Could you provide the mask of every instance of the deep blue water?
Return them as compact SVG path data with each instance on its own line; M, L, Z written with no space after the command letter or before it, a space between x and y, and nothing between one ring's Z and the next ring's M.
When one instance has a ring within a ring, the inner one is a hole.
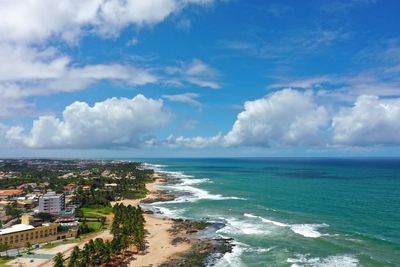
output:
M225 222L227 226L216 233L225 237L233 237L236 241L235 250L218 262L217 266L400 266L400 159L332 159L246 158L232 159L146 159L142 161L155 165L156 169L163 171L172 177L181 178L180 183L166 186L166 189L184 192L184 196L171 203L155 204L164 212L172 216L191 218L206 218L211 221Z

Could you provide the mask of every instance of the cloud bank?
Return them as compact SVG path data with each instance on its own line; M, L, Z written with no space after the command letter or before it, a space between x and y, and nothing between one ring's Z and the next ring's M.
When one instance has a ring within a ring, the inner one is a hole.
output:
M299 91L291 89L284 89L255 100L245 102L243 109L238 115L231 129L224 135L219 134L211 137L177 137L169 136L163 144L171 147L183 147L200 148L218 146L226 147L245 146L272 147L312 146L321 148L347 146L365 146L400 145L400 98L382 99L376 96L368 95L359 96L353 105L339 108L339 110L334 110L330 107L318 104L318 97L311 91Z
M193 148L250 146L261 147L275 147L311 146L322 148L344 146L361 146L400 145L400 98L382 99L376 96L364 95L360 96L352 106L343 106L336 110L318 103L318 96L311 91L299 91L291 89L285 89L271 93L263 98L245 102L243 109L238 115L230 130L225 134L220 133L212 137L202 136L188 137L171 135L164 139L144 139L143 137L158 127L165 125L171 119L171 114L166 111L162 100L155 100L139 95L132 99L122 98L113 98L97 103L92 107L83 102L76 102L66 107L61 119L54 116L42 116L35 120L28 135L22 127L11 127L6 132L6 137L8 141L18 145L33 148L92 148L132 146L160 147L177 148L182 147ZM172 96L178 101L187 101L186 95L182 96Z
M95 103L92 107L84 102L75 102L65 108L61 119L54 116L42 116L33 122L33 126L28 134L24 134L24 128L20 127L11 127L6 134L6 138L11 142L18 145L33 148L96 148L130 146L139 146L141 143L141 137L148 132L166 124L170 118L170 114L163 109L163 101L147 98L142 95L138 95L132 99L124 98L111 98L101 102Z

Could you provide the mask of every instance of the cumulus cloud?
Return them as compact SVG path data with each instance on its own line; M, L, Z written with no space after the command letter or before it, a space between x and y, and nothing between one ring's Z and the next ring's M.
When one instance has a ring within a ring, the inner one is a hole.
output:
M237 118L232 127L225 135L218 134L214 136L206 137L199 136L195 137L178 137L170 136L162 144L168 147L178 147L201 148L218 146L222 147L243 146L262 146L275 147L303 145L324 147L345 146L363 146L400 145L400 98L391 98L381 99L377 96L367 95L359 96L352 107L344 107L328 112L328 108L317 104L317 96L310 91L303 92L291 89L284 89L255 100L244 103L244 110L238 114Z
M198 59L194 59L189 63L183 63L178 67L168 67L166 71L171 75L175 75L177 77L173 81L178 84L182 84L181 81L182 81L202 87L205 87L213 89L219 89L220 85L218 81L218 72L212 67L202 61Z
M232 128L225 136L224 140L228 146L247 145L254 145L269 146L280 145L303 144L316 144L321 142L321 135L324 128L328 123L328 113L325 107L316 105L312 92L301 92L290 89L284 89L257 100L249 101L244 104L244 110L238 114L237 118Z
M93 148L117 146L135 146L139 145L142 136L150 131L167 123L171 115L163 109L163 100L156 100L148 98L142 95L138 95L132 99L122 98L111 98L104 101L96 103L91 106L84 102L76 102L66 107L62 114L62 118L58 118L54 116L42 116L33 122L33 126L27 135L24 128L15 126L8 129L6 136L7 140L18 145L34 148Z
M358 145L362 146L369 145L381 145L400 144L400 99L380 99L376 96L366 95L358 97L353 107L349 108L343 108L338 114L333 117L332 128L333 126L333 143L347 145Z

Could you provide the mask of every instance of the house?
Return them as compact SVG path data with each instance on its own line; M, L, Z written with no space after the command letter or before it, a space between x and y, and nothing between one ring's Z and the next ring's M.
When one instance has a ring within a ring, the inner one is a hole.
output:
M7 199L11 197L20 196L24 194L23 190L19 189L7 189L5 190L0 190L0 199Z
M34 189L38 186L37 185L36 183L25 183L20 185L16 188L23 190L23 189L27 189L31 188Z
M75 191L76 185L73 183L72 183L65 185L63 188L64 192L67 194L73 193L74 189Z

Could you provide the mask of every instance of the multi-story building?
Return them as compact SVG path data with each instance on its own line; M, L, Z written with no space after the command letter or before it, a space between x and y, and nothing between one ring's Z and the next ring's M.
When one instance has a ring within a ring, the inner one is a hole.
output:
M46 223L36 227L27 223L31 222L30 216L22 217L21 222L23 223L15 225L8 228L0 230L0 243L5 244L10 248L15 248L22 247L26 246L29 241L30 244L43 243L72 237L76 237L77 233L77 229L71 229L63 232L59 232L59 223Z
M65 209L65 201L64 194L57 194L54 192L49 192L43 196L39 198L39 212L55 214L58 214Z

